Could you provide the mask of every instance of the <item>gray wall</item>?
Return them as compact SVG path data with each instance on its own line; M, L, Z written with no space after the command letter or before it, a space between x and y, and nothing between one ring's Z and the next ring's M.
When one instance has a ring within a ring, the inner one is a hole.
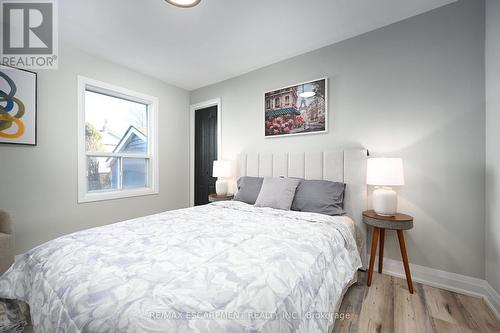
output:
M500 142L500 1L496 0L487 0L486 5L486 230L486 278L491 285L500 293L500 156L498 147Z
M16 252L22 252L57 236L83 229L188 205L188 133L188 114L189 96L187 91L168 85L157 80L93 57L69 46L61 45L59 70L39 71L38 79L38 146L31 147L0 145L0 208L9 211L15 219L16 237ZM82 75L99 80L158 97L160 105L159 115L160 187L159 195L82 204L77 203L77 75Z
M400 156L404 158L407 185L400 190L400 210L415 216L415 229L407 233L407 242L411 263L484 279L484 240L484 165L485 155L484 132L485 123L484 102L484 1L464 0L325 48L275 64L226 81L191 92L191 104L222 96L222 150L224 158L231 159L240 151L293 151L318 150L339 147L367 147L374 156ZM263 92L323 76L329 76L329 129L329 134L267 139L263 139ZM400 254L396 239L391 232L387 238L386 252L388 257L400 260Z

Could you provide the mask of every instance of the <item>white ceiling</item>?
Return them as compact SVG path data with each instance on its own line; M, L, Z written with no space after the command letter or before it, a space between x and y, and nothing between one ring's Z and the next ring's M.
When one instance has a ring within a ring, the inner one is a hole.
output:
M176 8L162 0L60 0L60 34L64 40L90 53L155 77L172 84L190 90L227 79L276 62L349 38L450 3L455 0L204 0L196 7L188 9Z

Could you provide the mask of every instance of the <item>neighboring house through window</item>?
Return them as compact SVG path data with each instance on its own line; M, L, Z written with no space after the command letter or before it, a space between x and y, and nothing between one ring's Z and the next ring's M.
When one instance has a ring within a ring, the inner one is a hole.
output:
M138 93L79 76L79 202L95 201L158 193L157 154L156 130L157 126L157 98Z

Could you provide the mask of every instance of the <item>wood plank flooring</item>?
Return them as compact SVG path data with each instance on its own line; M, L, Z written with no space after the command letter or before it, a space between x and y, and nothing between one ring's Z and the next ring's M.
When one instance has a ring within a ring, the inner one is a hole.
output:
M359 282L347 291L339 312L350 315L343 320L337 320L333 333L346 333L395 332L400 333L409 332L413 333L422 332L451 333L468 332L500 332L500 323L482 299L463 295L423 285L418 283L414 283L415 291L413 295L409 293L406 280L393 277L383 274L374 273L371 288L366 286L367 273L359 272Z
M463 295L427 286L414 282L415 293L409 295L406 280L392 277L384 274L374 273L372 285L369 289L366 285L367 273L359 272L359 281L348 290L341 305L340 313L349 314L349 318L342 320L337 320L333 333L361 333L382 332L409 333L430 332L443 333L500 332L500 323L482 299ZM27 327L23 333L32 333L31 327Z

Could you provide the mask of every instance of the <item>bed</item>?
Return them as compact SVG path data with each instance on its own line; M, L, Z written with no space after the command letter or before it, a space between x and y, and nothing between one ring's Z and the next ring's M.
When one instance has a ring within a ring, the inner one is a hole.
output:
M344 293L356 278L356 271L366 265L364 245L358 241L366 235L360 222L362 208L366 203L366 188L364 182L366 150L348 150L308 154L286 154L286 166L281 160L281 155L270 155L271 166L268 154L243 154L238 157L240 175L262 175L316 178L321 171L321 180L339 176L347 184L345 205L348 215L333 216L260 207L234 201L213 203L208 205L171 211L70 234L48 242L16 258L14 265L0 278L0 298L16 299L29 303L34 332L328 332L332 327Z

